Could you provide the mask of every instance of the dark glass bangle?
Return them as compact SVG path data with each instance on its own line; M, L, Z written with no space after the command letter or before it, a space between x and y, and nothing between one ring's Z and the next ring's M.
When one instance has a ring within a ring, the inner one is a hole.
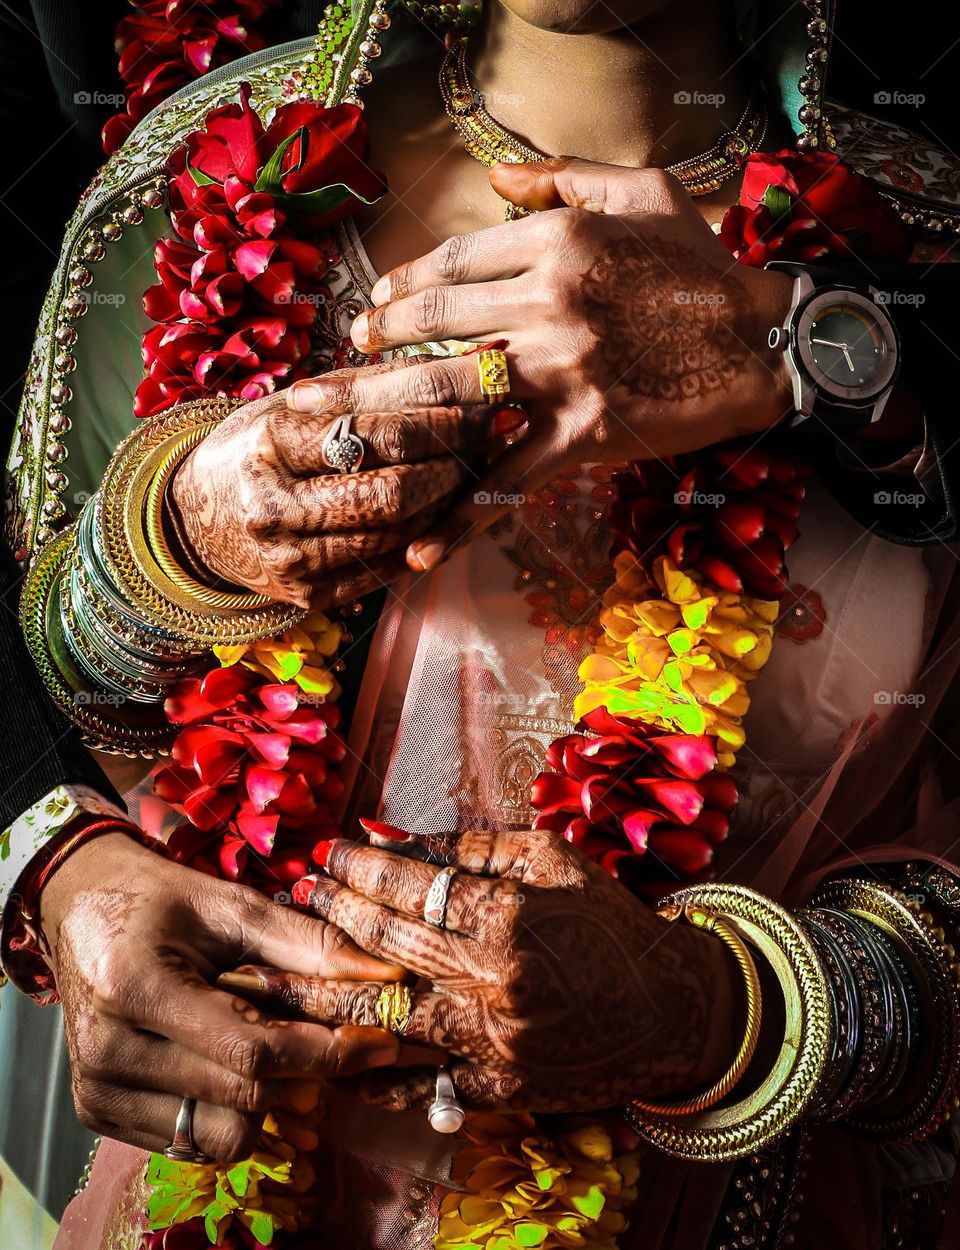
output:
M840 1096L845 1089L856 1064L861 1045L861 1009L852 971L833 935L812 913L805 913L797 917L814 944L827 972L834 1013L833 1047L822 1082L822 1091L810 1118L829 1122L841 1117L847 1108Z
M830 934L839 948L844 961L850 969L861 1013L859 1043L854 1063L846 1086L840 1090L834 1104L827 1109L831 1120L846 1115L852 1107L863 1101L866 1091L875 1080L882 1065L885 1043L885 1020L882 991L877 970L857 935L845 925L843 915L831 909L817 908L809 913L810 917Z
M895 1074L892 1089L900 1093L916 1066L921 1042L921 1012L917 987L895 939L877 928L876 933L877 939L886 951L895 969L896 981L903 1000L905 1023L904 1049L901 1062Z
M894 1094L904 1076L909 1058L909 1045L912 1029L908 1018L909 1004L906 989L890 951L889 944L884 942L881 932L862 916L844 913L845 923L856 932L865 946L879 972L892 1032L891 1045L875 1082L865 1091L864 1102L875 1105L881 1104Z

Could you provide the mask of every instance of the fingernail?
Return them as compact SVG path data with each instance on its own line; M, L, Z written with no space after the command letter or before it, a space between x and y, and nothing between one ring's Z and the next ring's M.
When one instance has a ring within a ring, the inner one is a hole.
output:
M414 571L427 572L434 568L442 558L446 550L442 543L435 541L427 541L425 542L415 542L408 547L407 562Z
M316 843L312 852L312 857L317 864L322 868L326 868L332 846L333 846L333 840L321 840Z
M492 415L491 432L494 437L503 437L515 432L527 423L527 414L521 409L515 407L506 406L495 409Z
M326 406L326 397L323 389L313 384L296 384L287 390L287 407L299 413L308 414L318 413L324 410Z
M372 288L370 293L372 302L378 305L388 302L391 298L390 291L390 281L389 274L379 278Z
M412 834L380 821L364 818L359 818L360 825L370 834L394 841L404 842L412 840Z
M292 887L291 894L294 903L301 907L305 907L309 905L310 898L319 878L316 874L310 874L298 880Z
M246 993L263 993L268 988L263 977L253 971L239 969L223 973L218 977L216 983L218 987L231 989Z
M365 349L369 341L369 332L368 317L366 313L361 313L353 322L350 333L353 342L356 347L361 350Z

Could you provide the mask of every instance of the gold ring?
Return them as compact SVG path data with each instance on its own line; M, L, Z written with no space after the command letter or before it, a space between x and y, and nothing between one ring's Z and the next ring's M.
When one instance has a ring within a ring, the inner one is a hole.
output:
M376 1019L380 1027L398 1036L403 1034L408 1026L412 1007L412 995L407 985L398 983L389 983L382 987L375 1008Z
M494 401L504 400L509 394L510 390L509 370L505 351L495 348L488 348L477 354L477 363L481 395L487 400Z

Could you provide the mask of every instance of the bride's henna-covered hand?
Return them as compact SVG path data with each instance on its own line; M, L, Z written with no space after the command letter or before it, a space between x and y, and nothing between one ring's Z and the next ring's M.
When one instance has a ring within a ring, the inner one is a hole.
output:
M413 1010L404 1038L453 1052L453 1080L464 1105L548 1111L594 1110L624 1104L631 1096L668 1097L709 1085L725 1070L736 1050L740 1008L736 968L717 939L688 927L668 924L555 834L524 832L464 834L448 858L459 868L451 883L445 929L431 927L422 920L426 894L439 868L386 850L338 840L330 844L326 875L317 878L309 901L311 910L341 926L365 949L402 964L432 984L413 993ZM374 1023L379 986L314 979L251 967L264 990L322 1023ZM436 1069L372 1073L362 1082L365 1093L395 1110L432 1101Z
M347 601L404 572L403 548L441 514L467 479L473 479L483 453L495 448L504 431L504 418L482 404L465 407L437 406L358 415L352 429L366 444L362 470L345 476L328 470L321 449L334 421L330 416L300 416L290 413L282 396L272 396L239 408L199 445L175 475L171 496L181 532L199 563L221 579L281 601L321 607ZM400 363L384 367L389 373L403 368Z
M182 1096L198 1099L193 1135L199 1148L214 1159L243 1158L251 1151L267 1108L285 1100L290 1078L321 1079L395 1061L397 1042L380 1029L337 1029L273 1018L213 984L218 973L256 956L277 966L323 976L389 980L403 973L358 950L340 930L268 900L252 890L169 862L123 835L111 833L78 848L51 877L40 897L41 920L60 997L78 1118L94 1131L153 1151L170 1144Z
M661 171L628 169L560 159L533 165L495 166L490 178L501 194L530 209L553 210L449 240L429 254L386 274L372 290L377 307L357 317L351 334L358 349L376 353L404 344L446 339L507 340L513 399L522 400L530 415L530 435L512 453L501 458L448 519L407 553L412 568L430 568L457 541L488 527L510 506L496 503L530 494L572 464L646 458L679 453L772 426L791 410L791 396L780 356L767 346L767 331L784 319L793 286L787 275L738 266L675 177ZM468 358L439 360L416 371L378 376L355 370L351 394L328 388L322 378L292 386L287 398L297 412L389 410L409 404L452 404L480 398L476 361Z

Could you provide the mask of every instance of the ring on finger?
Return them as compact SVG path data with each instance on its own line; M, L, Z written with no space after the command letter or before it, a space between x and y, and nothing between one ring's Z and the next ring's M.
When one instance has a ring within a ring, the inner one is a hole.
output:
M400 983L390 983L382 986L375 1008L376 1018L380 1027L393 1034L399 1036L404 1033L409 1023L412 1005L412 997L408 986Z
M361 439L352 432L352 415L346 413L335 420L321 447L322 458L329 468L344 474L354 473L359 469L364 457L365 447Z
M423 915L424 921L434 927L445 928L449 893L453 878L456 873L456 868L449 866L442 869L434 878L430 886L424 904Z
M510 390L509 368L505 352L498 348L486 348L477 354L477 365L481 395L488 401L501 401L509 396Z
M456 1097L456 1093L451 1074L447 1068L439 1068L437 1075L434 1100L428 1109L428 1121L435 1132L449 1134L457 1132L462 1125L465 1118L465 1112Z
M177 1116L173 1139L163 1152L165 1157L173 1161L200 1164L208 1163L209 1159L196 1147L193 1137L193 1123L196 1100L185 1096L181 1101Z

